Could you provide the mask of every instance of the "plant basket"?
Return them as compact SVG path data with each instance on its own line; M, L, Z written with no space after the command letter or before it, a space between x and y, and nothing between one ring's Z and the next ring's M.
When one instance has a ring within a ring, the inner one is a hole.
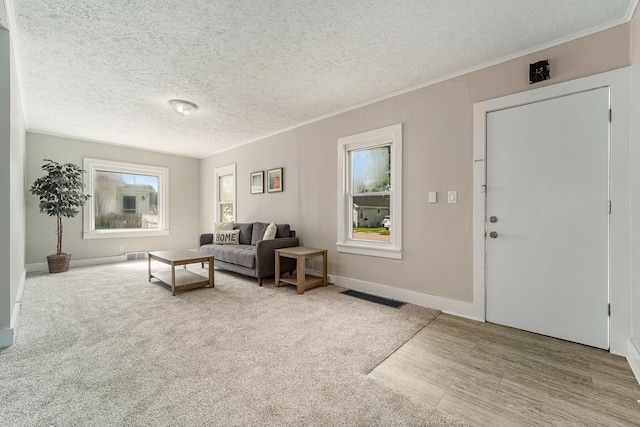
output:
M68 271L71 257L71 254L62 253L61 255L48 255L47 258L49 270L50 273L57 273L64 272Z

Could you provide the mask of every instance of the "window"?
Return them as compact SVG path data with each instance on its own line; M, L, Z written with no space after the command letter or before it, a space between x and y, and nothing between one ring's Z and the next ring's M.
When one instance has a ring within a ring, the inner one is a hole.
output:
M338 230L337 251L398 259L402 258L402 195L401 191L402 179L402 124L391 126L338 139L339 182L338 201Z
M92 197L84 208L84 231L82 236L86 239L168 235L168 168L84 158L84 168L87 172L87 191Z
M235 207L236 181L235 177L236 173L236 165L232 164L227 166L215 169L214 174L216 182L216 222L221 222L234 221L236 216Z
M123 196L123 207L122 209L123 213L136 213L136 196L125 196L127 195Z

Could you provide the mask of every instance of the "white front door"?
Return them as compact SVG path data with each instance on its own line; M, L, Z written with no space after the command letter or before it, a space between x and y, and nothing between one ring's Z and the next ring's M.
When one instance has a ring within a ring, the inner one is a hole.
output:
M609 349L609 323L608 312L609 290L609 107L609 88L605 87L488 113L486 125L487 139L486 156L487 184L486 207L487 229L486 254L486 319L492 322L605 349Z

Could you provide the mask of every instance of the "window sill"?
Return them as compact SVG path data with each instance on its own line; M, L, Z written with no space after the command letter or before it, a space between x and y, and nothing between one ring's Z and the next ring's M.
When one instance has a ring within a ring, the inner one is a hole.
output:
M378 257L397 259L402 259L402 250L395 248L385 248L377 246L349 243L337 243L336 246L338 252L355 254Z
M88 232L83 233L83 239L97 239L120 238L145 237L149 237L164 236L169 235L169 229L156 230L130 229L132 230L103 230Z

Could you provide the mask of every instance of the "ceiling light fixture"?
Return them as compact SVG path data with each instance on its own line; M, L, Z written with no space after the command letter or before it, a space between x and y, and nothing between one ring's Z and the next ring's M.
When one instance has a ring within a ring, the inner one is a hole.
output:
M173 99L168 102L176 112L184 116L186 116L192 113L198 109L197 105L191 102L177 99Z

